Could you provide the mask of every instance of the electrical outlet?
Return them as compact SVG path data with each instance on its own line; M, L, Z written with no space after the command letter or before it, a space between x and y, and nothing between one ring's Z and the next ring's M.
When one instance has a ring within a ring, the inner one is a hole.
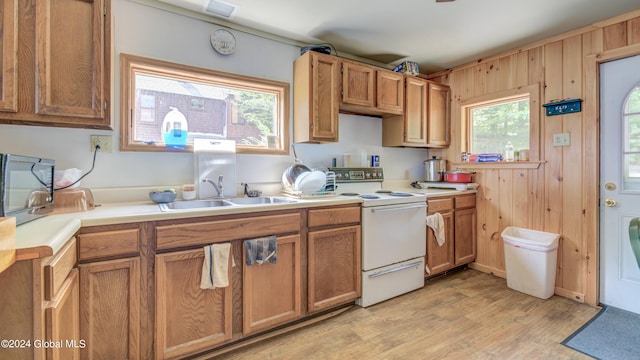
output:
M569 146L570 144L570 134L568 133L555 133L557 134L553 134L553 146Z
M96 146L97 146L101 147L97 151L111 153L113 149L112 142L113 139L111 135L91 135L91 152L95 151Z

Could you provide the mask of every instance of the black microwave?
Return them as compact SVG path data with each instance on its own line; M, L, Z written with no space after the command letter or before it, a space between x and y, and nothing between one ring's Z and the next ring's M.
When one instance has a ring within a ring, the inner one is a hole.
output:
M17 225L39 218L53 211L53 192L55 160L9 154L0 154L0 217L15 217Z

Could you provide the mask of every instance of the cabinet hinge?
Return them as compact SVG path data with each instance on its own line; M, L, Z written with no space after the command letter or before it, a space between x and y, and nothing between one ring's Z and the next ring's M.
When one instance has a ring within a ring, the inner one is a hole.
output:
M105 100L103 104L103 109L106 110L108 109L108 101Z
M107 6L106 2L103 6L103 16L106 17L107 15Z

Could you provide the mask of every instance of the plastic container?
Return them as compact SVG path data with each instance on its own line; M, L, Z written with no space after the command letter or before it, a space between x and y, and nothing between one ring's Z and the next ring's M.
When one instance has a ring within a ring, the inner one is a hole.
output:
M502 233L504 244L507 286L512 289L543 299L549 299L554 293L556 271L558 242L560 235L552 233L514 227L507 227Z
M515 157L513 144L509 141L508 141L505 147L505 155L504 160L509 162L514 161L514 155Z

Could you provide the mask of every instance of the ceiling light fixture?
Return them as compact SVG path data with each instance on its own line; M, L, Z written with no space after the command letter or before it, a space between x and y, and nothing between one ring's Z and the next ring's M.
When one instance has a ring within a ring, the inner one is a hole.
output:
M231 4L216 0L210 0L206 8L206 11L211 13L217 15L225 17L230 17L234 14L237 9L236 5Z

